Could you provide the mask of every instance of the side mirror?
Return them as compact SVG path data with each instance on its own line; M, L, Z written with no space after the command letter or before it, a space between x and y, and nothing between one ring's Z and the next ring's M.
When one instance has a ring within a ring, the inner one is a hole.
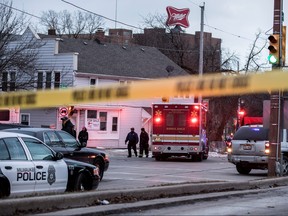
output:
M60 160L64 158L64 157L63 153L59 152L57 152L56 155L56 160Z

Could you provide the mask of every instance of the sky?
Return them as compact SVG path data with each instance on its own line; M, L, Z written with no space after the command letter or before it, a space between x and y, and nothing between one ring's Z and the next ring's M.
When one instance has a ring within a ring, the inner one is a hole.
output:
M186 33L193 34L197 31L200 31L201 15L201 11L200 6L204 6L204 31L212 33L212 37L218 38L222 39L222 48L227 52L236 53L240 60L240 68L242 67L253 43L256 35L259 31L263 32L261 40L261 44L266 42L269 35L272 34L273 26L273 22L274 0L208 0L204 1L198 0L146 0L142 1L138 0L47 0L12 0L13 7L27 12L40 17L43 11L53 10L58 12L65 10L73 12L80 9L70 4L72 4L106 17L132 26L144 28L144 17L157 14L167 15L166 7L171 6L179 9L188 8L191 10L188 18L190 26L184 30ZM139 33L139 29L130 27L125 25L104 19L105 23L104 29L115 28L121 28L132 29L134 33ZM283 0L283 5L284 17L288 17L288 1ZM268 54L268 48L266 53L265 49L262 54L263 62L266 62L266 58ZM287 16L284 15L287 11ZM287 22L284 20L284 25Z

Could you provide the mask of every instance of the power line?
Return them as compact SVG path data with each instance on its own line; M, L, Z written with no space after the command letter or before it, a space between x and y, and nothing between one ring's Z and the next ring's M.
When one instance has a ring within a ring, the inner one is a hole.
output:
M12 9L20 12L24 14L27 14L28 15L42 20L42 18L35 15L27 12L13 7L9 5L4 4L0 2L0 4L6 7L8 7Z
M103 19L107 19L107 20L121 24L127 26L141 30L142 30L144 29L128 24L127 24L123 22L112 19L99 14L93 12L83 8L72 3L64 0L61 0L62 2L72 5L72 6L84 11L88 12L103 18Z
M209 25L207 24L203 24L206 26L214 29L215 30L228 34L229 34L238 38L241 38L247 40L252 41L254 40L238 35L234 34L230 32L225 31Z

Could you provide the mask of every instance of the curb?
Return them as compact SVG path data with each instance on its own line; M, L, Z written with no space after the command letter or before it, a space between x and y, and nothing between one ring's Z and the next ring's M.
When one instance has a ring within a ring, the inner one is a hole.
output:
M157 199L167 197L187 196L192 195L217 192L237 191L252 189L256 189L269 188L279 186L284 186L288 185L288 177L276 177L278 178L273 178L261 180L245 182L230 182L191 184L192 183L167 186L134 189L132 190L122 190L98 191L74 193L70 193L58 195L41 196L37 197L20 198L1 200L0 205L1 212L0 215L14 215L33 214L51 212L51 215L57 215L56 211L74 208L85 208L93 206L97 209L97 203L101 200L107 200L112 204L107 206L105 212L107 212L107 208L114 206L113 203L119 203L119 201L124 200L129 203L139 201ZM84 214L83 209L80 215Z

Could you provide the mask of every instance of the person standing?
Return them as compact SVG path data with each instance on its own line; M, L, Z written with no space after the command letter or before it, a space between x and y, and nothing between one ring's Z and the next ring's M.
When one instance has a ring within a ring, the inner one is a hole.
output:
M137 156L136 144L139 142L138 134L134 131L134 128L131 128L131 130L127 135L125 141L125 143L126 145L128 141L128 147L127 145L128 151L128 156L126 157L130 157L132 156L131 151L132 148L133 150L136 158Z
M62 130L67 132L73 136L74 125L73 124L69 118L65 116L66 117L63 117L61 118L62 122Z
M87 128L84 126L80 132L79 131L78 139L81 144L81 146L85 147L87 146L87 142L89 138L89 135L87 131Z
M149 155L149 142L148 144L149 140L149 136L147 132L146 133L145 128L141 128L140 139L140 150L139 157L143 157L143 150L147 158Z

